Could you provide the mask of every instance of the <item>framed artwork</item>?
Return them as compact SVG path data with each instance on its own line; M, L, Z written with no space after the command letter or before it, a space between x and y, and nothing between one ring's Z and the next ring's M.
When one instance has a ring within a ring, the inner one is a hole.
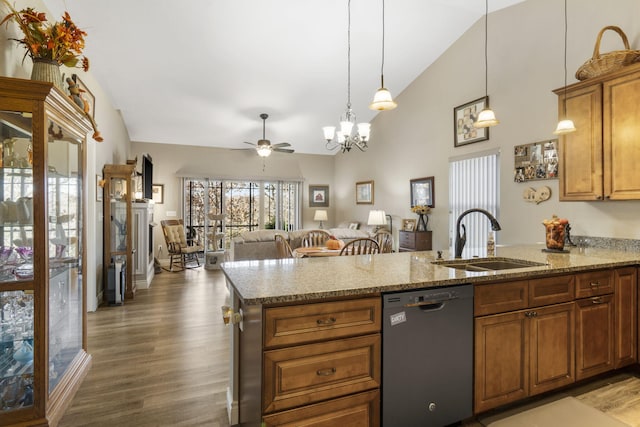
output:
M374 181L356 182L356 204L373 204L374 198Z
M402 222L402 230L411 232L415 231L417 219L403 219Z
M489 100L488 95L454 108L454 147L457 147L489 139L489 128L476 128L472 125L476 120L478 115L485 107Z
M164 184L152 184L152 200L157 204L163 204L164 202Z
M96 201L99 202L103 201L103 185L104 185L102 176L100 175L96 175Z
M350 223L348 228L352 230L357 230L359 227L359 223L357 222L354 222Z
M309 185L309 207L329 207L329 185Z
M514 147L514 182L523 182L535 180L542 180L558 178L558 158L557 149L558 139L548 140L528 144L520 145Z
M430 177L420 178L410 180L411 208L415 206L428 206L433 209L435 205L434 176Z
M78 76L77 74L72 74L72 79L76 84L80 90L81 94L80 95L83 99L87 101L89 106L89 113L91 117L95 119L95 97L92 93L84 83Z

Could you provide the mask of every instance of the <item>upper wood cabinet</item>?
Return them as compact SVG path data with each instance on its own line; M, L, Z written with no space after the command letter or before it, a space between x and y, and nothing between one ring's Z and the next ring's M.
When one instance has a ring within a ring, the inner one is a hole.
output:
M566 106L567 116L573 120L578 131L559 137L559 157L560 201L623 200L640 199L640 175L634 172L640 160L640 104L637 100L640 96L640 64L626 67L619 71L571 85L566 87ZM565 87L553 91L558 95L559 115L563 115L563 101L565 97Z

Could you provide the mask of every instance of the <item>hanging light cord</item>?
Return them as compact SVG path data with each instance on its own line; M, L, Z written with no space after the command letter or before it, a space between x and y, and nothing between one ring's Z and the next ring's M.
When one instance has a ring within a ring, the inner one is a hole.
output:
M385 47L385 2L386 1L382 0L382 52L381 73L381 88L385 87L384 86L384 69Z
M349 109L351 108L350 95L350 83L351 77L350 68L351 62L350 64L351 42L351 0L349 0L348 3L348 47L347 51L348 55L348 93L347 108Z
M485 96L488 96L488 0L485 0L485 44L484 48L485 62Z
M566 120L566 106L567 84L567 37L568 31L567 4L567 0L564 0L564 85L563 108L563 115Z

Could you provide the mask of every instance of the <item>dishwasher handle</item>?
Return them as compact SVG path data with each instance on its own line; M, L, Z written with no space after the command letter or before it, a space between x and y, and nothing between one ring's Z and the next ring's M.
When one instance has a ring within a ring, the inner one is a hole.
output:
M436 311L441 309L445 307L446 302L458 299L458 297L454 296L449 298L443 299L431 300L427 300L414 303L405 304L405 308L412 308L416 307L421 309L423 311Z

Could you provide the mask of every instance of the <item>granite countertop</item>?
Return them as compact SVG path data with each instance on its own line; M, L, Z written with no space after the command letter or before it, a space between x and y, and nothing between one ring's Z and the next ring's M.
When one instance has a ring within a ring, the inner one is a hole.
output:
M496 257L512 258L542 263L546 265L499 271L471 272L433 264L437 255L435 251L411 252L371 255L272 260L225 262L222 266L222 270L244 304L270 304L321 299L330 297L353 296L458 284L491 282L507 279L524 279L548 275L640 264L640 252L633 250L617 250L589 247L572 247L569 253L543 253L543 244L496 247ZM449 251L443 251L443 259L453 259Z

